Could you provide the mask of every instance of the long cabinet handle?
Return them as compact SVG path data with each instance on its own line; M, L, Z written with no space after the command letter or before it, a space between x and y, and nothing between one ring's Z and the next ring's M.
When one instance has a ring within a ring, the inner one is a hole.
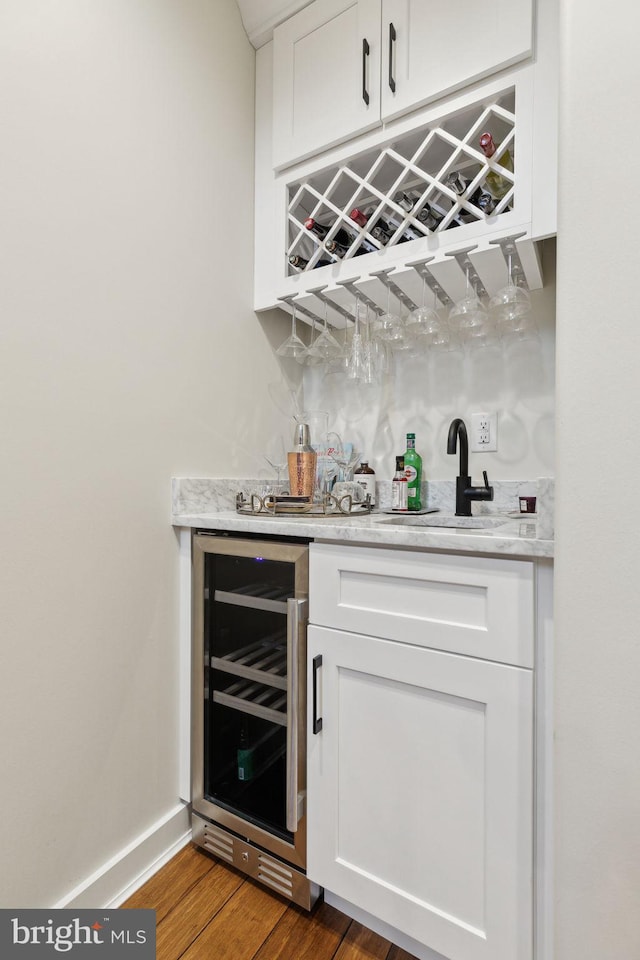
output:
M317 692L318 672L322 665L323 659L320 653L313 658L313 684L312 688L313 694L313 734L315 735L321 732L323 725L322 717L318 717L318 697Z
M395 93L396 89L396 84L393 73L393 61L394 45L397 38L396 30L393 22L389 22L389 40L388 63L388 83L392 92Z
M362 45L362 98L367 106L370 104L370 97L367 88L367 62L370 52L370 47L366 38L363 38Z
M286 826L289 831L296 832L299 818L299 766L298 762L301 733L301 720L299 706L300 672L304 678L306 672L305 665L300 663L304 655L304 624L306 617L307 599L287 598L287 727L286 750Z

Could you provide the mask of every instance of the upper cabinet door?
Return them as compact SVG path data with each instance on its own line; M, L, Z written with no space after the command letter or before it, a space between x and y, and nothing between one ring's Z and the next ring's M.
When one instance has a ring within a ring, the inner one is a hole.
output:
M380 125L380 0L317 0L275 29L273 43L274 84L273 149L274 168L281 168L374 127Z
M533 43L533 0L433 0L382 0L382 119L386 120L496 72L530 56Z

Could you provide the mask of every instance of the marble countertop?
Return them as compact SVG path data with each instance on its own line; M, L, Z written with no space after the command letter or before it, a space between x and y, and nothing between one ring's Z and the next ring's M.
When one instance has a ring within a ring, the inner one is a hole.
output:
M171 521L174 526L308 538L318 540L345 541L354 543L483 554L504 555L526 558L553 558L554 541L540 536L539 524L535 518L522 515L516 518L492 514L493 519L505 522L490 528L475 529L409 526L392 522L397 518L378 512L358 517L297 517L240 515L233 510L223 509L195 513L173 512ZM424 515L423 520L438 519L448 516L443 512Z

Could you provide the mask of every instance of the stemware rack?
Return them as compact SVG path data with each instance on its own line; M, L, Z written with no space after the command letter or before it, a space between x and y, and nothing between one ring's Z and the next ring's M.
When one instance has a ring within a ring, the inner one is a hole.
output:
M319 326L322 322L323 309L316 309L313 298L332 307L331 323L335 327L343 327L353 322L355 298L366 305L374 315L380 316L386 312L386 298L388 290L407 311L414 310L421 301L423 282L427 285L442 306L448 308L463 295L467 277L477 297L486 303L493 292L504 285L509 264L520 285L528 290L530 274L524 260L531 255L531 245L527 243L519 249L519 241L526 235L522 232L488 240L488 249L480 250L476 244L449 251L440 262L433 256L407 261L399 268L393 266L373 271L366 275L336 281L333 289L326 284L310 288L306 291L305 303L301 303L295 292L278 298L289 311L295 300L296 314ZM492 270L486 269L489 262Z

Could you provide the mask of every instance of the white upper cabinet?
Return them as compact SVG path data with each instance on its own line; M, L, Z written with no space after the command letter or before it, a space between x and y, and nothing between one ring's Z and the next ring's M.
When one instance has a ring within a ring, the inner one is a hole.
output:
M380 124L380 31L381 17L380 0L317 0L274 30L273 46L273 166L278 169Z
M530 56L532 52L533 22L533 0L434 0L382 0L382 51L383 61L381 113L383 119L387 119L483 78Z
M532 53L533 0L394 0L316 0L274 30L273 166L280 169L375 127L388 120L529 57Z

